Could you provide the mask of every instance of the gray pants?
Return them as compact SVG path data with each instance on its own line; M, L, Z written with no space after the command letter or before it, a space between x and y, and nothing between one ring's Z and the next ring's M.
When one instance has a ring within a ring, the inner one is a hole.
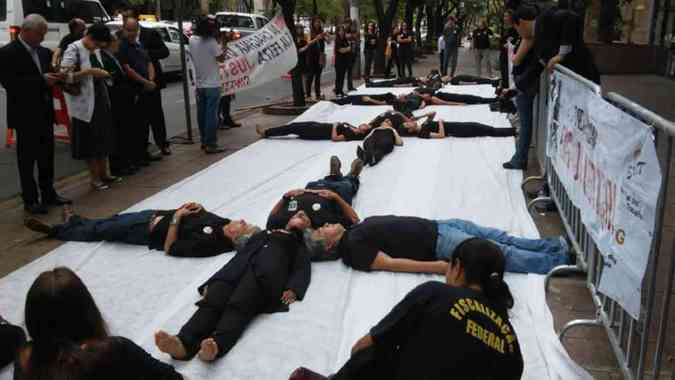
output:
M477 74L480 78L483 73L483 65L485 65L487 69L487 73L488 77L492 77L491 55L489 49L474 49L475 53L477 70Z

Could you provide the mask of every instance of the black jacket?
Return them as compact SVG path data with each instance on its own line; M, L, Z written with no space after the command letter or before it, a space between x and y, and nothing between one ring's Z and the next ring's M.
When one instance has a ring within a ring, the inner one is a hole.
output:
M23 44L18 39L0 48L0 84L5 88L7 95L7 119L8 127L17 130L42 128L46 125L51 126L54 120L54 113L52 93L44 78L43 74L54 71L51 65L52 51L43 47L38 47L37 51L42 69L41 75L30 54Z
M160 34L154 29L141 27L140 30L139 40L142 46L147 52L151 59L156 73L156 81L160 89L165 88L166 87L166 83L159 60L169 57L170 53Z
M264 291L270 305L268 312L284 311L288 310L280 302L280 298L284 290L291 289L296 295L298 300L302 300L311 280L311 264L309 255L299 234L288 234L266 230L253 235L242 250L237 252L233 258L198 289L201 295L206 286L215 281L223 281L236 285L249 267L254 271L261 287Z

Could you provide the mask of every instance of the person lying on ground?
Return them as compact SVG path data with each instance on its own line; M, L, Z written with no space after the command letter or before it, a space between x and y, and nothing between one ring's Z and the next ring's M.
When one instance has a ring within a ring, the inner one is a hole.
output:
M346 229L340 224L330 224L317 229L304 231L305 242L314 260L324 260L341 258L344 264L358 270L366 271L379 270L398 272L445 273L447 266L447 262L461 243L475 237L492 241L500 247L506 258L506 270L512 272L545 274L558 265L568 264L569 247L564 237L539 239L530 239L513 236L499 229L480 226L472 222L458 219L438 220L429 220L417 217L395 216L372 216Z
M284 228L293 215L302 210L309 218L313 227L317 228L328 223L338 223L348 226L358 222L359 218L355 210L350 206L359 189L360 183L359 177L363 167L363 162L357 158L352 162L351 169L347 175L343 175L341 171L341 163L338 157L332 156L330 160L330 170L329 175L320 180L309 182L304 189L298 189L289 191L279 200L270 213L265 227L270 230Z
M444 83L448 83L454 85L476 85L489 84L495 87L499 86L501 82L501 78L492 78L482 77L470 75L456 75L453 77L444 77L443 80Z
M421 95L416 93L410 94L404 94L396 96L390 93L385 94L373 95L351 95L341 98L333 100L334 103L341 105L347 105L347 104L364 106L371 105L391 105L395 111L400 112L410 118L413 118L413 112L423 108L430 103L424 101Z
M403 146L403 141L398 132L394 127L390 119L386 119L381 122L379 126L373 129L363 142L363 148L360 146L357 147L357 157L362 161L373 167L378 163L388 154L392 152L395 146Z
M495 103L499 101L499 97L493 97L487 98L473 95L453 93L428 88L424 87L416 88L413 94L419 95L426 105L464 105L487 104Z
M191 360L196 354L201 360L209 362L224 356L232 349L252 320L261 313L272 313L290 310L288 306L297 300L302 300L310 283L311 275L311 267L309 257L303 244L302 231L311 225L309 219L303 211L298 211L283 229L266 230L252 234L238 251L234 257L205 283L197 289L202 297L196 304L199 308L175 336L160 330L155 335L155 342L159 350L170 355L177 360Z
M48 225L35 218L26 219L25 226L34 231L46 234L50 237L64 241L96 242L101 241L118 242L136 245L144 245L152 249L166 252L169 256L184 257L209 257L234 250L234 243L238 237L246 234L255 227L242 220L231 220L206 211L202 205L194 202L189 202L174 210L147 210L118 214L108 218L98 219L90 219L75 215L70 207L63 207L63 223L59 225Z
M423 119L432 115L435 112L431 112L418 116L406 115L405 113L398 111L387 111L375 117L375 118L368 123L371 129L382 126L382 124L386 121L400 134L404 131L417 125L419 120Z
M256 126L256 131L261 138L281 137L283 136L294 135L303 140L319 140L348 141L363 140L368 133L370 127L366 124L355 127L347 123L298 122L295 122L282 126L265 129L259 125Z
M422 124L410 124L401 135L406 136L416 136L420 138L431 139L440 139L448 137L470 138L475 137L510 137L516 135L516 128L496 128L483 124L475 122L446 122L442 120L434 120L435 114L431 114Z
M0 315L0 370L15 360L19 351L26 341L26 336L22 328L11 324Z
M26 326L31 340L20 352L15 368L14 380L48 379L95 379L99 380L144 379L179 380L188 379L177 372L173 367L154 358L143 349L127 338L110 336L105 322L91 294L80 278L70 269L63 267L41 273L28 291L25 309Z
M488 78L469 75L441 76L437 70L433 70L425 77L407 77L389 80L383 80L374 82L370 81L366 82L366 87L373 88L402 87L416 87L420 86L431 87L437 89L446 84L459 85L470 85L489 84L496 88L502 81L498 78Z
M438 380L451 378L464 379L496 379L513 380L520 379L524 368L523 360L517 336L509 318L508 310L513 307L514 299L504 279L505 257L497 246L486 240L474 238L461 243L452 255L445 276L445 283L430 280L418 286L408 293L387 315L353 346L350 358L330 380L365 379L417 379ZM328 378L302 367L292 373L289 380L325 380Z

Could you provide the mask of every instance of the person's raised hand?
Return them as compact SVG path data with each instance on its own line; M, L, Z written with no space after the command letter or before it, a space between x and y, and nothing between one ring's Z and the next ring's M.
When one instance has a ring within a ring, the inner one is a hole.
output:
M282 295L281 300L285 305L289 305L297 301L297 297L294 291L289 289L289 290L284 291Z

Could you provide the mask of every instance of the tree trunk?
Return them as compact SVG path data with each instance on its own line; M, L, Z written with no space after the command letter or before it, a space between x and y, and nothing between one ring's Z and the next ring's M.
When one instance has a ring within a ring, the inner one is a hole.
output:
M421 35L421 29L422 21L424 17L424 12L425 8L424 4L420 4L418 8L419 11L416 19L415 20L415 29L416 45L416 49L419 53L424 53L422 47L423 47L423 43Z
M314 16L318 15L318 9L317 0L313 0L313 14Z
M301 107L306 106L302 74L298 64L296 67L291 70L293 98L293 102L294 106ZM296 41L296 37L294 17L296 1L294 0L275 0L281 6L284 19L294 41Z
M414 14L416 7L416 2L412 0L407 0L406 3L405 13L404 17L404 21L406 22L408 29L409 33L413 25L413 20Z
M374 2L379 31L377 43L377 48L375 54L375 61L374 74L383 74L385 70L386 60L385 54L387 38L390 37L392 25L398 6L398 0L390 0L386 13L384 10L383 0L374 0Z
M601 0L601 9L598 24L598 37L600 41L610 45L615 38L615 24L618 13L618 0Z

